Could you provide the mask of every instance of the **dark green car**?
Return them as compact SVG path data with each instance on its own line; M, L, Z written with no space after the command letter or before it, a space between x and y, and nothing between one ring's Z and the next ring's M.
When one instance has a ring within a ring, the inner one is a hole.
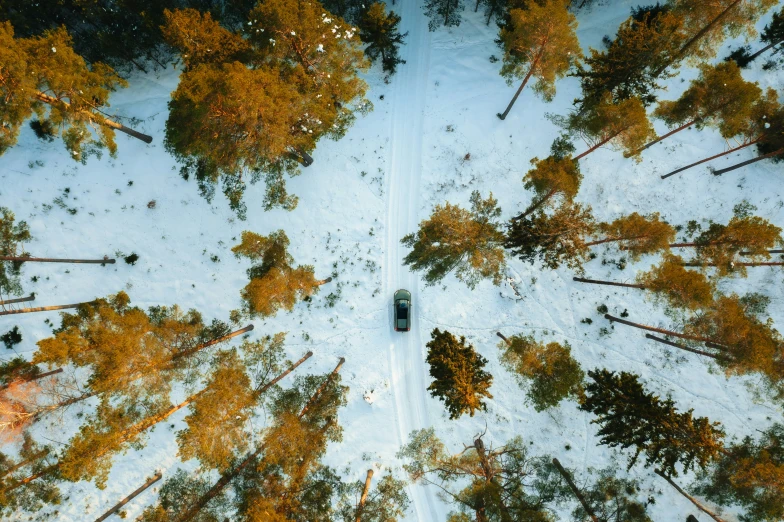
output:
M410 330L411 318L411 293L403 289L395 291L394 298L394 321L395 331L401 331L406 332Z

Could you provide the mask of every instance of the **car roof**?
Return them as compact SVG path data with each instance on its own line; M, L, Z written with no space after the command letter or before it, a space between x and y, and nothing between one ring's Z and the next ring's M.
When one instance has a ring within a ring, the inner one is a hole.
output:
M411 294L408 290L402 289L400 289L395 292L394 296L394 300L403 299L410 300L411 298Z

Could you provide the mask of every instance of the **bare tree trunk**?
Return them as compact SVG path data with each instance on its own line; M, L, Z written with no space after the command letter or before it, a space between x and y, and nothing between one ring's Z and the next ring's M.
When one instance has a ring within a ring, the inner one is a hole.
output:
M57 368L57 369L50 371L38 374L22 380L21 382L30 382L61 373L64 370L61 368ZM0 386L0 390L7 389L13 382Z
M499 332L498 332L495 334L505 342L507 346L511 346L511 342L509 339Z
M677 343L655 336L651 334L646 334L645 337L658 342L664 344L674 347L700 355L706 356L715 359L721 359L722 357L703 351L691 348L679 343Z
M676 174L684 171L701 164L726 155L731 153L742 149L752 145L758 142L761 138L758 138L748 143L734 148L729 150L704 159L681 168L675 170L667 174L661 176L662 179L665 179Z
M602 141L591 147L587 150L576 157L575 156L574 161L576 161L587 155L591 153L617 136L617 133L616 135L609 137Z
M765 52L776 45L777 45L783 41L778 41L767 45L753 54L749 56L748 60L751 61L755 60L759 55Z
M72 259L44 258L28 257L0 256L0 261L25 262L34 262L57 263L89 264L99 264L103 265L108 264L115 264L116 260L105 257L100 260Z
M738 266L752 267L759 266L784 266L784 262L734 262L731 264ZM680 263L682 266L691 267L714 266L718 266L714 263L705 263L694 261Z
M680 48L671 61L665 66L655 73L658 76L670 64L681 58L688 49L726 16L730 11L741 3L741 0L735 0L718 15Z
M553 188L544 196L534 203L529 206L524 212L513 218L513 219L517 220L522 219L534 211L550 199L557 191L557 189Z
M320 286L327 283L331 282L333 279L331 276L323 280L317 281L315 284L315 286Z
M577 488L570 475L563 467L557 458L553 458L552 462L568 484L570 488L592 520L594 522L599 522L599 520L587 502L585 498L578 488Z
M172 360L174 360L191 355L201 350L232 338L251 331L254 329L254 325L251 324L241 329L231 332L226 335L197 346L188 350L185 350L172 356Z
M362 494L356 511L356 515L355 522L361 522L361 516L363 512L367 497L369 493L371 482L373 475L373 469L368 469L367 474ZM478 8L478 1L477 6Z
M294 363L286 370L269 382L264 385L256 392L256 396L260 396L273 386L278 382L284 378L295 369L314 354L312 351L308 351L301 359Z
M147 482L123 499L108 511L94 521L97 522L101 522L105 520L110 516L118 511L119 509L148 488L153 484L162 478L162 474L159 471L154 476L147 480Z
M695 119L685 124L680 126L673 130L652 141L628 155L624 154L625 157L630 157L643 151L658 143L671 136L689 127L698 121Z
M526 85L533 73L537 64L538 59L531 64L528 72L524 78L520 86L511 100L506 109L503 113L498 113L497 115L499 119L504 120L507 116L513 106Z
M232 470L223 474L217 483L209 489L205 494L201 496L197 502L184 513L175 519L175 522L184 522L190 520L197 515L200 510L213 498L217 496L228 484L264 450L265 445L261 444L254 452L250 454L236 467ZM341 357L338 364L332 372L330 373L322 384L310 398L298 416L301 419L308 410L310 405L319 397L325 387L334 377L338 372L346 359Z
M29 302L34 301L35 297L35 294L31 294L30 296L21 298L17 298L5 300L0 300L0 305L4 305L25 302Z
M768 250L767 253L770 254L784 254L784 250ZM749 251L741 251L740 254L745 256L752 255L753 253Z
M638 284L632 284L612 282L609 281L595 280L578 277L573 277L573 280L579 282L595 284L603 285L624 287L640 289L645 289L644 285Z
M47 311L61 310L66 309L73 309L85 304L89 304L92 302L83 302L74 304L51 306L43 307L29 308L14 310L0 311L0 316L5 315L10 315L36 312Z
M733 166L718 170L712 171L712 174L717 175L717 176L737 169L750 164L783 154L784 154L784 147L777 150L760 156L756 158L742 162Z
M705 513L712 518L717 522L726 522L710 511L706 508L698 501L693 497L688 494L682 489L669 477L662 473L658 468L653 471L658 475L663 478L674 488L686 498L694 504L697 508Z
M605 314L604 317L612 322L616 322L641 329L681 338L703 342L710 342L711 340L706 338L684 334L667 330L657 328L629 321L615 317L609 314Z
M481 2L481 0L477 0L476 3L475 8L475 12L478 12L478 9ZM357 522L359 522L358 520Z
M122 132L143 141L148 144L152 142L152 137L126 127L120 123L114 121L87 110L82 110L81 112L89 117L90 120ZM42 102L52 105L61 104L68 108L71 104L37 91L36 96Z
M25 466L40 459L41 458L47 455L50 451L49 449L45 448L32 456L28 459L22 461L12 466L4 471L0 476L0 477L4 477Z

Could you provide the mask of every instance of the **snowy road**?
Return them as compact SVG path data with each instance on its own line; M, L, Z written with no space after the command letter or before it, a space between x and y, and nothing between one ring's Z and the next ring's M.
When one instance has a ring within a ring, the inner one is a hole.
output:
M410 333L397 333L392 329L391 306L389 321L389 354L396 413L396 428L401 445L406 442L410 431L430 426L425 393L427 385L422 338L419 329L418 277L401 263L407 251L400 243L402 236L415 230L418 224L419 190L424 109L429 68L430 40L426 19L417 0L402 0L394 7L401 16L401 32L409 32L406 43L401 49L401 56L407 63L399 66L393 81L391 130L390 167L386 181L386 223L384 277L384 290L390 301L396 288L404 288L412 291L413 320ZM436 522L446 519L431 487L413 486L409 491L415 512L415 520L422 522Z

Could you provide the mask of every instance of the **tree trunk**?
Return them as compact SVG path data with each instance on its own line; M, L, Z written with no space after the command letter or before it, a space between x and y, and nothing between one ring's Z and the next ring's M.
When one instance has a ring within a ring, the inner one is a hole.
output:
M320 286L327 283L331 282L333 279L331 276L323 280L317 281L315 284L315 286Z
M669 137L689 127L698 121L695 119L661 136L640 148L636 150L631 154L623 156L630 157L645 150Z
M481 2L481 0L477 0L476 3L475 7L475 11L473 12L478 12L478 9ZM358 519L357 522L359 522Z
M691 340L702 342L711 342L711 340L706 338L684 334L636 323L615 317L609 314L605 314L604 317L612 322L616 322L641 329L681 338Z
M758 138L748 143L729 150L704 159L681 168L675 170L667 174L661 176L662 179L665 179L676 174L684 171L701 164L726 155L731 153L742 149L752 145L758 142L761 138Z
M704 27L693 37L682 46L676 53L671 61L654 73L656 77L660 74L670 65L681 58L684 53L697 41L701 38L723 18L734 8L741 3L741 0L735 0L710 22Z
M759 266L784 266L784 262L734 262L731 264L738 266L752 267ZM683 266L689 267L718 266L714 263L704 263L692 261L690 262L684 262L680 264Z
M118 511L119 509L148 488L153 484L162 478L161 472L157 472L152 478L148 479L146 483L137 489L118 503L108 511L94 521L96 522L102 522L110 516Z
M753 159L742 162L733 166L718 170L711 171L713 172L711 173L717 176L737 169L750 164L783 154L784 154L784 147L777 150L763 155Z
M105 257L100 260L70 259L44 258L28 257L0 256L0 261L25 262L34 262L57 263L91 264L99 264L103 265L108 264L115 264L116 260Z
M651 334L646 334L645 337L658 342L664 344L674 347L700 355L706 356L715 359L722 359L722 357L706 352L699 350L690 348L684 345L677 343L655 336ZM718 346L716 345L710 345L713 346Z
M34 376L24 379L21 381L16 381L0 386L0 391L6 389L10 386L15 382L30 382L61 373L64 370L61 368L57 368L57 369L50 371L38 374Z
M611 140L618 135L616 133L616 135L609 137L602 141L591 147L587 150L576 157L575 156L574 161L577 161L583 157L586 156L597 149Z
M480 465L482 469L486 483L498 486L496 482L496 473L489 462L484 444L480 435L474 442L474 447L480 460ZM477 510L477 521L481 521L487 522L489 519L486 512L486 506L483 497L479 498L480 505ZM513 521L504 502L502 497L498 497L498 501L499 507L502 512L502 522L511 522ZM504 490L500 486L499 489Z
M30 296L21 298L17 298L6 300L0 300L0 305L4 305L17 303L34 301L35 297L35 294L31 294Z
M530 67L528 72L522 82L506 109L502 114L500 113L497 114L498 118L504 121L508 114L529 80L534 71L536 64L536 60Z
M25 466L40 459L48 454L50 450L46 448L38 452L28 459L22 461L12 466L4 471L0 475L0 477L4 477Z
M511 346L511 343L509 339L499 332L498 332L495 334L505 342L507 346Z
M120 123L114 121L87 110L83 110L79 112L87 115L90 120L96 123L101 124L129 135L143 141L148 144L152 142L152 137L126 127ZM52 105L61 104L68 108L71 104L37 91L36 96L40 101Z
M688 494L682 489L669 477L662 473L658 468L653 471L658 475L663 478L674 488L686 498L694 504L697 508L705 513L712 518L717 522L726 522L707 509L698 501L693 497Z
M256 396L259 397L278 382L284 378L295 369L314 354L312 351L308 351L301 359L294 363L286 370L275 378L261 387L256 393Z
M0 316L4 315L8 315L28 313L46 311L50 311L76 308L84 304L89 304L92 302L83 302L74 304L51 306L43 307L29 308L14 310L0 311Z
M446 0L446 4L445 17L444 26L446 26L450 12L450 9L452 0Z
M250 463L264 450L265 445L261 444L259 448L249 455L236 467L232 470L223 474L217 483L210 488L195 504L184 513L175 519L175 522L184 522L190 520L195 517L198 513L210 500L216 496ZM325 387L340 369L345 360L342 356L336 368L327 376L324 382L309 399L305 406L298 416L301 419L308 410L310 405L317 399ZM335 421L331 421L326 425L328 426Z
M784 254L784 250L768 250L767 253L770 254ZM745 256L752 255L753 253L749 251L741 251L740 254Z
M560 463L557 458L553 458L552 462L563 477L572 491L591 518L593 522L599 522L599 520L587 502L585 498L578 488L577 488L570 475L563 467Z
M782 41L778 41L767 45L753 54L748 58L749 62L753 61L754 60L761 54L765 52L776 45L780 43L782 43Z
M489 26L490 21L493 15L495 14L496 6L497 5L493 4L488 12L488 13L486 21L486 25Z
M607 281L587 279L579 277L573 277L573 280L579 282L595 284L604 285L624 287L640 289L645 289L644 285L638 284L634 284L620 283Z
M197 346L193 348L177 353L172 356L172 360L176 360L183 357L189 356L201 350L237 336L254 330L254 325L251 324L241 329L231 332L226 335Z
M520 214L512 219L518 220L522 219L534 211L546 202L557 192L557 188L552 188L547 194L531 205L521 214Z
M355 522L361 522L361 516L363 512L366 501L370 488L373 475L373 471L371 468L367 473L366 479L361 497L357 508ZM478 8L478 1L477 6Z

